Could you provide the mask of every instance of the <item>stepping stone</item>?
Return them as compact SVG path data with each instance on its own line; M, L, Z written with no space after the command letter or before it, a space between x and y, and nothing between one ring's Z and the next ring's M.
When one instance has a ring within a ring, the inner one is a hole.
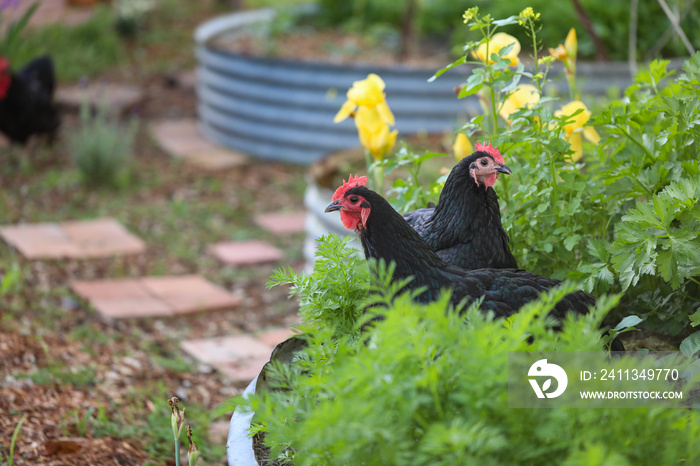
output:
M288 328L279 328L277 329L267 330L257 334L257 339L261 341L269 346L273 348L279 344L293 336L295 333L292 329Z
M78 111L86 100L92 108L97 109L105 105L109 112L119 115L123 115L133 108L143 100L144 95L140 88L132 86L118 84L100 83L92 83L85 86L62 87L56 90L55 100L58 105L72 111Z
M130 279L79 281L71 283L71 289L82 298L89 301L107 322L117 319L163 317L208 310L231 308L240 304L240 298L196 275L187 276L153 277Z
M113 254L137 254L145 251L145 243L140 239L130 233L116 220L107 218L88 221L77 221L63 222L59 224L70 240L77 245L81 252L81 257L85 258L109 256Z
M65 258L84 259L141 253L145 251L145 244L142 240L128 232L122 225L115 220L110 218L85 221L76 221L57 223L24 224L0 228L0 236L9 244L16 248L26 259L60 259Z
M182 342L181 346L185 351L201 363L207 364L215 367L218 364L227 363L240 360L265 359L265 363L269 360L272 348L264 343L247 334L241 334L232 336L189 340Z
M300 233L304 232L306 219L306 211L295 211L297 212L272 213L256 215L254 218L255 223L261 227L276 235L286 235Z
M198 130L196 119L174 119L172 120L164 120L153 124L151 129L153 137L159 146L171 157L183 159L189 163L201 168L214 170L239 166L248 163L248 157L241 153L230 149L218 146L204 138Z
M292 331L286 328L268 330L260 333L255 337L246 334L223 337L191 340L185 341L181 344L182 349L198 361L213 367L221 372L228 378L237 382L248 382L256 377L268 361L275 346L293 335Z
M209 248L209 252L222 262L229 265L251 265L262 264L281 260L284 256L283 252L268 243L261 241L241 241L237 242L224 242L213 245Z
M150 277L141 279L142 284L150 293L163 301L177 314L195 312L201 310L207 310L231 308L240 304L241 299L218 286L197 275L188 275L184 276L160 277Z
M119 319L149 317L161 317L173 315L173 311L167 304L157 297L151 295L143 286L140 280L121 279L123 280L116 280L80 281L72 283L71 287L74 292L89 302L107 322Z

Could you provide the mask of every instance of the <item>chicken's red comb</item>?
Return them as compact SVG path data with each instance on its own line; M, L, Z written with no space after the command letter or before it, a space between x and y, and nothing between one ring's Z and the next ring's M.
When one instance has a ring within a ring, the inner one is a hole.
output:
M354 177L350 174L348 181L343 181L343 183L335 192L332 198L333 201L340 199L345 193L348 190L355 187L364 186L367 184L367 177L365 176L360 177L358 174Z
M10 70L9 69L10 67L10 63L8 59L4 57L0 57L0 71Z
M492 156L495 162L501 164L505 164L504 159L500 153L496 148L492 146L490 140L487 145L485 145L480 143L476 143L475 148L476 151L482 151L487 153Z

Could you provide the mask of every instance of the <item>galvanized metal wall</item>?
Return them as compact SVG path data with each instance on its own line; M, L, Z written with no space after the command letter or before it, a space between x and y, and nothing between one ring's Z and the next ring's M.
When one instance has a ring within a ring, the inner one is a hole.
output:
M461 66L443 75L430 84L426 81L437 71L433 68L418 69L399 66L372 66L314 63L250 57L212 47L212 39L221 34L237 34L252 26L271 21L276 13L268 9L233 14L214 19L200 26L195 34L198 69L198 109L201 131L213 141L261 158L308 164L331 152L358 145L357 132L351 119L334 125L333 117L344 101L346 91L354 81L364 79L370 73L378 73L386 83L387 102L396 116L396 126L403 135L422 132L437 133L456 129L470 116L482 112L475 96L458 100L453 89L463 83L470 72L469 66ZM578 63L578 85L583 95L605 95L611 87L621 91L631 83L629 68L625 63L582 63ZM560 65L556 63L549 77L560 78L554 85L561 96L568 96L568 90Z
M387 102L396 116L396 127L402 135L422 132L437 133L456 129L469 113L480 112L477 99L456 99L453 88L465 81L465 71L447 73L432 83L427 82L436 69L321 64L247 57L227 51L217 50L211 46L211 37L234 28L242 28L270 17L267 12L260 16L249 15L240 21L240 14L231 15L229 24L221 17L216 24L204 24L197 34L198 86L200 129L207 137L219 143L259 157L308 164L330 152L358 145L357 132L351 119L335 125L332 118L345 100L345 93L354 81L365 79L369 73L378 73L386 83Z

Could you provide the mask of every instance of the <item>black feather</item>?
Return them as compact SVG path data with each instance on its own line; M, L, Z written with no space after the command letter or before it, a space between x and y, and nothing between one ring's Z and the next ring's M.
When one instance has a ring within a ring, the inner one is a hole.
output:
M436 207L419 209L404 215L404 219L415 229L437 255L450 264L468 270L484 268L517 268L517 263L509 248L509 239L502 226L498 198L493 188L480 186L470 177L469 169L471 162L490 154L482 151L477 151L457 164L450 173L443 189Z
M53 62L49 57L45 56L34 60L17 72L11 75L12 80L4 99L0 99L0 130L13 142L25 144L32 135L44 134L53 135L60 125L60 121L57 109L53 103L53 96L55 88L55 76Z
M498 317L506 317L518 311L522 306L538 297L540 293L558 285L560 281L515 268L503 269L487 268L469 271L448 264L439 257L407 222L378 194L364 187L357 187L346 191L346 196L353 194L362 196L372 206L364 228L360 230L360 238L367 258L381 259L395 263L394 279L414 278L407 287L411 289L426 288L417 298L419 302L430 302L437 299L443 290L452 289L451 303L456 306L464 299L468 305L483 296L481 310L492 310ZM561 319L567 312L586 314L595 303L595 298L581 291L568 294L555 307L551 315Z

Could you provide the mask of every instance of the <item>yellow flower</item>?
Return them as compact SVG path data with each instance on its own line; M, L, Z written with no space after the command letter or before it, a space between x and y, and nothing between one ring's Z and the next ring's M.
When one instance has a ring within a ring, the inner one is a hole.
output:
M519 22L520 25L524 25L527 20L531 19L534 21L538 21L540 17L540 13L534 13L534 10L530 7L526 7L525 9L520 12L519 17L520 17Z
M396 141L398 130L391 131L376 106L372 108L361 106L358 110L355 117L355 121L361 143L370 153L376 160L382 160L393 147Z
M590 126L585 126L592 115L583 102L577 100L564 105L561 110L555 112L555 117L570 116L580 109L584 110L572 118L569 123L564 126L565 136L566 140L570 143L574 152L571 159L576 163L582 156L582 134L589 141L597 145L600 141L600 137L595 129Z
M495 53L497 54L502 49L512 44L514 44L510 52L503 57L510 60L510 66L516 66L519 62L518 56L521 49L521 46L518 40L514 37L508 34L500 32L495 34L488 43L488 51L489 57L486 57L487 51L487 43L481 44L475 52L472 52L475 57L485 62L488 58L489 63L494 63L491 59L491 55Z
M535 86L528 84L519 84L516 88L508 97L503 104L499 112L500 116L504 119L508 121L511 114L522 108L528 108L538 103L540 99L539 92Z
M464 24L466 24L472 19L477 16L479 8L477 7L472 7L464 12L463 16L463 20Z
M538 64L541 65L547 65L552 63L558 59L554 56L551 55L547 56L542 56L542 57L538 59Z
M577 38L575 29L571 28L566 38L564 45L559 44L556 49L549 49L551 55L558 60L562 61L568 69L571 65L575 63L577 55Z
M342 106L334 118L334 124L344 120L353 114L358 107L376 108L384 123L390 125L394 125L394 117L386 102L384 93L385 83L378 75L372 73L364 80L354 82L352 87L347 92L347 100Z
M472 144L468 138L464 133L458 133L455 142L453 146L453 150L456 160L460 161L464 158L470 155L475 151Z

